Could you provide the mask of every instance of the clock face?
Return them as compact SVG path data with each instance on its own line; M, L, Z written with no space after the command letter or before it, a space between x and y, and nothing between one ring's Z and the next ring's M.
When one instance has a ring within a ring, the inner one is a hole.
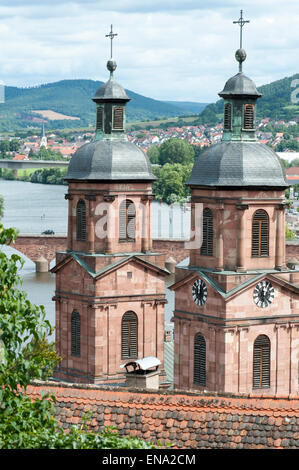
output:
M253 297L254 301L258 307L265 308L263 307L268 307L272 302L274 298L274 289L272 285L269 281L264 280L258 283L254 290Z
M205 282L199 279L194 282L192 289L192 293L193 299L196 304L200 306L204 305L207 299L207 288Z

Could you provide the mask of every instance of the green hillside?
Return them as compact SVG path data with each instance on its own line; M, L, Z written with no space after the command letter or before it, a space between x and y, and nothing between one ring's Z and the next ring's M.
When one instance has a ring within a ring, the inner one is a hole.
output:
M188 101L164 101L164 102L183 109L185 112L197 114L201 112L209 103L190 102Z
M299 104L295 104L291 102L291 95L296 88L291 88L291 82L295 79L299 79L299 74L295 74L295 75L278 80L266 85L258 87L258 90L264 95L257 101L257 118L264 118L269 117L273 119L282 119L289 120L296 117L299 117ZM223 100L219 99L216 103L206 106L204 110L200 113L198 122L202 123L213 124L222 121L223 109Z
M40 122L37 121L40 116L31 112L35 110L49 110L73 117L79 117L81 120L52 120L50 126L54 128L77 127L85 127L89 125L94 125L95 117L95 104L91 99L99 87L104 82L89 80L63 80L61 81L28 88L21 88L5 86L5 103L0 104L0 131L10 131L27 127L36 126L40 126ZM127 118L128 122L150 120L152 119L173 117L189 113L181 108L167 103L151 99L126 89L127 94L131 99L127 106Z

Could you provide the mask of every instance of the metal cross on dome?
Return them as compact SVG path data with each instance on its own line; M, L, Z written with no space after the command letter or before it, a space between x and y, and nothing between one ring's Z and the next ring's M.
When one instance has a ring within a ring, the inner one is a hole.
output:
M109 37L111 42L110 51L110 57L112 60L112 44L114 37L118 35L117 33L113 33L113 26L111 23L111 29L110 33L105 36L108 37Z
M242 49L242 30L245 23L249 23L251 21L249 20L244 20L243 17L243 10L240 10L240 17L238 21L233 21L234 24L239 24L240 26L240 49Z

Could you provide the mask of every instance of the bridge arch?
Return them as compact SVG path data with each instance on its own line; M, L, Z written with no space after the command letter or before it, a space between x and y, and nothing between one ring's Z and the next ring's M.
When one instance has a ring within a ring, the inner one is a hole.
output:
M12 249L13 248L35 263L42 255L48 262L48 269L50 264L56 257L56 251L65 251L67 246L67 237L64 235L44 235L26 234L22 234L18 236L15 242L10 245Z

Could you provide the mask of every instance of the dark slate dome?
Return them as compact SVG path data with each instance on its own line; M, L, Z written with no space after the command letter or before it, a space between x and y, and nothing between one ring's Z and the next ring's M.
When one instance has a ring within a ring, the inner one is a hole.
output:
M201 154L199 158L195 161L188 185L206 187L253 187L273 187L282 189L289 187L282 167L278 156L271 148L257 142L233 142L223 142L213 145Z
M92 99L96 101L100 100L102 102L106 100L108 101L115 100L120 100L129 101L129 98L126 93L123 87L119 84L112 77L96 91L95 95Z
M240 72L229 79L226 83L223 90L218 95L224 98L227 98L231 96L237 96L242 95L255 97L257 98L262 96L262 94L258 92L255 83L241 72Z
M147 156L142 150L125 138L113 138L109 139L95 140L80 147L71 158L68 168L68 172L65 180L82 180L105 181L152 181L156 179L152 172L151 165Z

